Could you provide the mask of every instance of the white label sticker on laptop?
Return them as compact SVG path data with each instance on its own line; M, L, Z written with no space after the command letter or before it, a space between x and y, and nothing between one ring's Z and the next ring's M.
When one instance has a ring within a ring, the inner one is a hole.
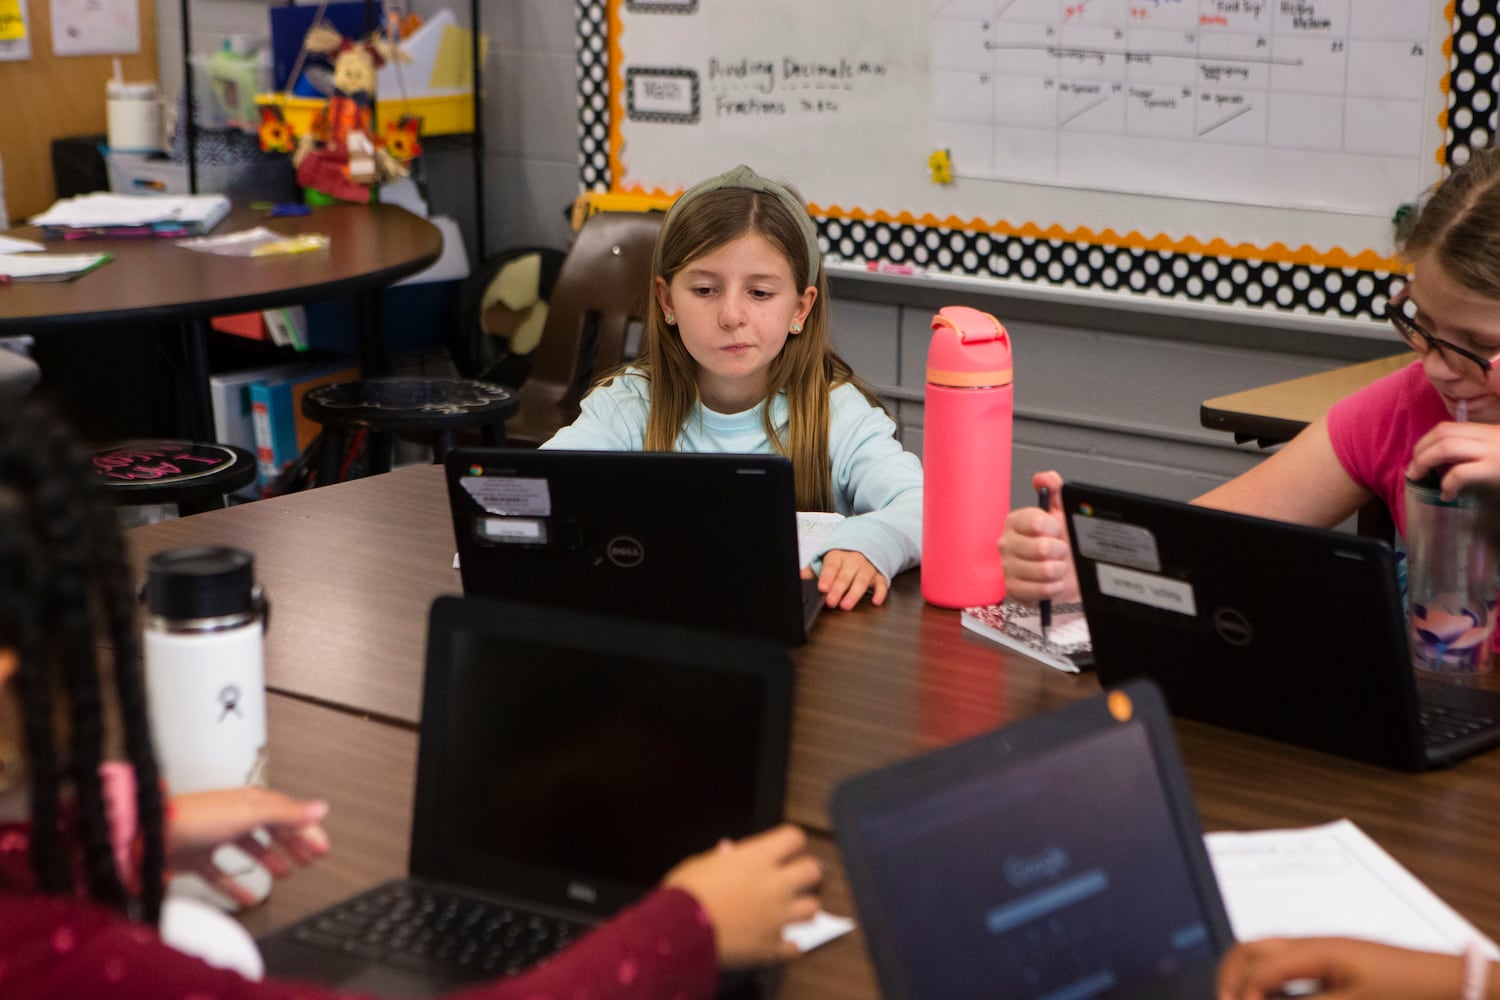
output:
M520 543L524 544L543 543L547 541L547 522L543 519L515 517L489 517L476 519L475 529L478 536L488 541L500 543Z
M1096 518L1074 513L1072 519L1079 552L1084 556L1102 562L1110 562L1155 572L1160 569L1159 555L1154 535L1143 527L1118 521Z
M550 491L546 479L526 477L469 476L459 479L465 491L489 513L503 516L544 517L551 515Z
M1185 582L1120 566L1097 562L1095 567L1100 591L1106 595L1190 616L1196 616L1196 604L1192 586Z

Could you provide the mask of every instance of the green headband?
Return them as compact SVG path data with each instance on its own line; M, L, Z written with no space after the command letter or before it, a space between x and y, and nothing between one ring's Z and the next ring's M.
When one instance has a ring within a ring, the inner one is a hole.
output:
M816 285L820 259L816 225L801 201L784 185L760 176L747 166L742 164L722 174L697 183L681 194L669 209L662 226L663 233L668 232L684 206L702 194L720 189L745 189L768 194L774 197L786 207L801 230L809 255L808 286ZM664 270L662 256L664 241L658 240L654 264L655 272L660 275Z

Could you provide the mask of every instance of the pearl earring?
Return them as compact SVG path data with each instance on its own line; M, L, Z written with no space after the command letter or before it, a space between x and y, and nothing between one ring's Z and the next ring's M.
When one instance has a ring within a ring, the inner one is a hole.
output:
M668 312L665 316L665 322L669 325L676 325L676 320L675 313Z

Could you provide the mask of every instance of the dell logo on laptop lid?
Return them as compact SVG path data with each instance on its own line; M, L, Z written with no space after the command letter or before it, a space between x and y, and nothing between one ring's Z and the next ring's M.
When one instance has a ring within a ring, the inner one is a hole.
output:
M1249 645L1254 635L1254 628L1246 616L1235 608L1222 607L1215 610L1212 617L1215 630L1222 639L1231 645L1241 647Z
M622 568L632 568L639 565L644 560L644 548L638 540L628 536L617 536L609 541L606 545L605 552L610 562Z

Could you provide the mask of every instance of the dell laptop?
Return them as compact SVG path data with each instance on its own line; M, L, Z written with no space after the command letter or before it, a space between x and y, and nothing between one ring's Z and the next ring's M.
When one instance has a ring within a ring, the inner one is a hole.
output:
M268 970L277 976L312 979L354 991L394 997L434 996L460 985L513 972L562 947L590 926L649 892L675 863L720 841L765 830L781 820L790 732L792 665L787 647L767 639L705 633L674 626L480 599L440 597L431 608L408 878L385 884L275 933L261 942Z
M1216 968L1232 937L1161 695L1150 682L1137 682L847 781L834 790L831 805L835 834L885 1000L958 1000L1157 997L1212 998Z
M1063 487L1064 508L1100 682L1106 686L1145 676L1159 683L1174 714L1409 772L1443 766L1500 743L1500 695L1414 672L1393 552L1380 540L1253 517L1080 483Z
M797 520L791 463L781 456L460 448L446 456L446 476L464 593L593 610L725 632L768 636L789 645L801 644L823 603L814 581L800 579Z

